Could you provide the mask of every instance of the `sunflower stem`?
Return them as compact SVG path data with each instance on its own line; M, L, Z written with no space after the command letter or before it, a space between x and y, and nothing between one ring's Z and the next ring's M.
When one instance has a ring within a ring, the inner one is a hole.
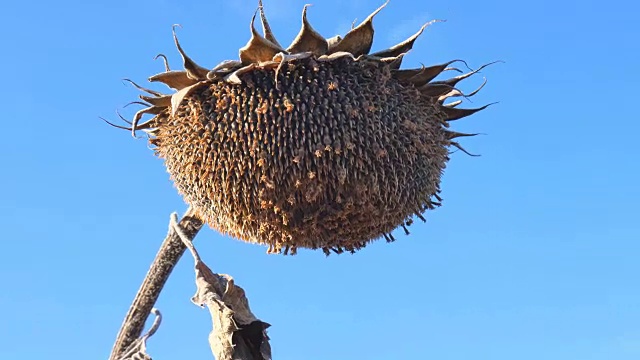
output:
M168 232L137 293L126 315L115 342L109 360L121 360L127 349L131 347L141 336L145 324L161 292L173 269L187 248L178 234L170 227ZM204 224L195 214L195 211L190 207L179 222L180 230L192 241Z

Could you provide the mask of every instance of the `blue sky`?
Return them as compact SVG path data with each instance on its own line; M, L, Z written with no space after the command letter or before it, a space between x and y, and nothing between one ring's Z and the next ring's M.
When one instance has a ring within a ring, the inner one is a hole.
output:
M456 130L488 134L462 140L468 151L483 154L478 159L455 153L443 179L444 207L429 213L427 224L415 223L410 237L399 234L396 244L376 243L357 254L326 257L320 252L303 251L296 257L267 255L263 247L243 243L206 229L197 238L198 249L214 271L231 274L248 293L254 313L274 326L270 330L275 359L535 359L640 359L640 210L637 92L640 60L638 3L630 1L484 1L430 2L394 0L375 20L377 50L413 34L426 20L448 19L427 29L406 59L405 67L463 58L473 67L498 59L507 61L482 71L489 83L467 108L500 100L499 104L454 125ZM119 80L128 77L140 82L163 68L153 57L166 52L175 68L179 63L171 38L171 24L182 23L179 33L184 48L200 64L210 67L225 59L234 59L249 37L249 22L258 1L112 1L25 1L3 4L2 23L5 31L0 67L3 71L1 160L4 175L0 177L0 225L4 244L0 264L0 359L106 359L124 314L166 230L170 212L186 210L163 167L144 142L103 124L97 116L115 118L114 112L139 94ZM195 289L190 258L180 263L157 305L165 314L164 324L148 345L154 359L211 358L207 343L210 315L189 302ZM325 37L345 32L355 18L362 20L382 2L326 0L309 8L309 19ZM284 44L298 33L303 0L264 0L275 32ZM481 75L466 81L462 88L471 90L483 81Z

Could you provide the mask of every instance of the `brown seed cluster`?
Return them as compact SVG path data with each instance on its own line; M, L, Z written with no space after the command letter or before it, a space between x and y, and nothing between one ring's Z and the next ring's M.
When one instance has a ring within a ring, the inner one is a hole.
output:
M219 231L249 242L268 245L271 253L295 253L298 248L323 249L326 253L358 250L371 241L382 237L393 242L392 230L410 225L414 215L423 220L422 213L440 205L439 189L441 176L448 160L450 146L461 148L454 138L473 135L450 131L448 123L486 108L458 109L459 101L444 104L448 98L473 96L477 91L464 95L455 85L483 68L439 82L433 79L451 69L453 61L429 67L400 70L402 59L426 26L407 40L386 50L369 54L373 37L372 19L380 8L343 37L325 39L309 25L304 7L302 29L290 48L283 49L273 35L260 6L264 37L259 35L251 23L252 38L240 52L240 61L225 61L211 70L199 66L184 53L174 33L176 45L183 59L184 70L172 71L166 64L166 71L149 78L177 90L174 95L166 95L137 86L152 96L140 96L150 106L136 114L128 131L144 130L148 132L159 156L164 159L168 170L179 191L204 221ZM144 114L154 114L154 118L142 124L137 123Z

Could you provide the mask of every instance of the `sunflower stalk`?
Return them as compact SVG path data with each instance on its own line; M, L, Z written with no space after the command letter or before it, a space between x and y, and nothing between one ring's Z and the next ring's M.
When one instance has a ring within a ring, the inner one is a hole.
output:
M109 360L117 360L132 359L127 354L132 347L139 341L146 322L163 288L176 264L186 249L182 239L171 227L165 238L126 315L115 342ZM183 234L193 239L203 226L202 221L196 216L193 208L189 208L178 223Z
M168 233L126 316L111 353L110 360L152 360L146 351L146 342L157 330L160 324L161 316L154 306L172 270L184 252L189 249L195 261L195 266L197 293L191 299L196 305L209 308L213 323L213 329L209 336L209 343L213 354L217 360L271 360L271 351L266 330L270 325L257 319L251 311L243 289L235 285L233 278L229 275L213 273L201 259L192 242L202 226L202 222L195 216L193 209L189 208L182 219L178 220L176 212L171 215ZM141 336L145 324L150 313L156 314L156 320L149 331Z
M152 360L146 351L147 340L152 337L159 328L162 318L162 316L158 309L153 308L151 312L156 316L152 325L148 332L144 335L136 340L132 343L119 355L119 359L146 360Z

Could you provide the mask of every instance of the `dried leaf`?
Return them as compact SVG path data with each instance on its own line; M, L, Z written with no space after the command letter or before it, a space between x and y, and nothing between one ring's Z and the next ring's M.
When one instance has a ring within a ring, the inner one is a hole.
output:
M257 319L250 309L244 290L235 284L233 279L230 275L214 273L201 259L191 240L182 231L177 222L177 214L173 213L171 217L171 225L190 251L194 259L197 291L192 300L196 305L208 308L212 318L213 328L209 336L209 343L214 356L218 360L271 360L271 351L266 330L270 325Z

